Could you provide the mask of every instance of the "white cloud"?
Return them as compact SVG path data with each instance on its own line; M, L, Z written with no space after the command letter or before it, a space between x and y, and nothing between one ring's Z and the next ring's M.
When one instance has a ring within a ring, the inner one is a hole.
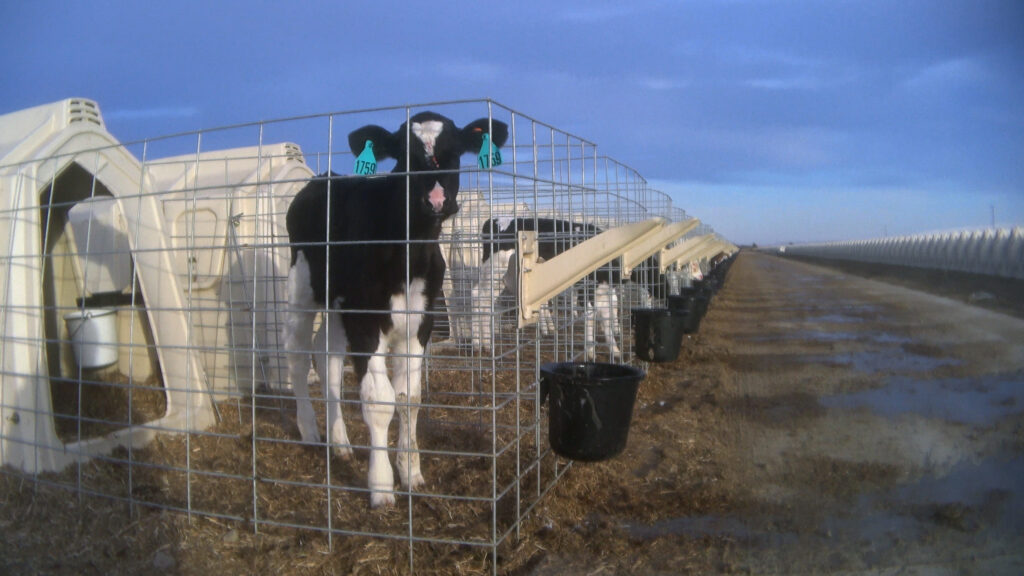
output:
M812 127L781 127L775 128L725 129L709 129L692 131L689 135L695 147L718 151L722 153L758 160L765 163L782 167L797 167L806 168L827 165L834 159L837 146L845 139L844 135L835 131Z
M739 84L752 88L772 91L795 90L818 90L848 83L857 79L857 73L847 64L826 61L820 58L799 55L777 50L759 50L746 47L740 47L725 51L725 56L745 69L754 69L763 71L741 80Z
M982 83L987 79L988 73L984 65L975 59L967 58L956 58L935 63L924 67L910 75L905 82L906 87L913 89L930 89L945 88L960 85L968 85Z
M751 78L741 82L742 86L769 91L788 91L799 90L810 91L823 90L853 83L857 81L857 74L851 71L843 72L825 71L819 72L811 70L804 73L784 74Z
M658 91L665 91L682 89L690 87L693 83L688 80L674 78L660 77L641 77L636 80L636 83L643 88Z
M724 56L743 64L766 65L785 68L793 70L802 70L821 67L822 61L818 58L800 55L780 50L774 50L759 48L754 48L750 46L737 46L725 49Z
M748 87L772 91L793 90L812 90L820 88L823 85L818 80L807 77L792 77L790 78L778 77L772 78L760 78L748 80L742 83Z

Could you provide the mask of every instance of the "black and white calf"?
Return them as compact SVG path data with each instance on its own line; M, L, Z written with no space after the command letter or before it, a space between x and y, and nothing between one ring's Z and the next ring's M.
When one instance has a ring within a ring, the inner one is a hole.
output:
M485 222L481 230L483 251L480 275L472 293L474 310L486 310L490 300L508 286L496 288L496 284L507 283L510 276L503 271L513 264L517 246L517 231L536 231L538 235L538 260L549 260L603 231L594 225L547 218L495 218ZM621 338L621 327L618 320L618 293L616 288L622 280L618 267L604 266L595 272L596 286L583 292L582 298L585 317L585 353L588 359L595 358L595 322L599 321L612 357L622 356L615 337ZM472 326L472 346L478 350L488 347L488 324L477 316ZM546 302L540 309L540 325L544 334L554 330L549 307Z
M412 490L423 483L416 440L417 405L420 401L422 356L432 330L431 305L440 292L445 266L437 240L444 220L458 211L460 155L479 151L486 133L495 147L500 147L509 136L506 124L484 118L459 129L449 118L430 112L418 113L393 133L378 126L368 125L349 134L349 145L355 155L370 145L377 159L395 157L398 162L392 174L370 177L343 177L327 173L310 181L296 196L286 215L292 257L288 280L289 306L285 341L296 399L298 427L304 442L319 442L321 437L309 395L307 378L313 350L320 379L328 384L327 429L335 453L346 458L352 453L340 409L343 356L349 351L360 388L363 416L369 428L371 447L368 479L372 506L394 504L394 473L388 455L388 429L397 405L399 410L398 467L401 484ZM326 311L319 331L311 346L315 316L318 310ZM388 379L385 355L394 351L394 381Z

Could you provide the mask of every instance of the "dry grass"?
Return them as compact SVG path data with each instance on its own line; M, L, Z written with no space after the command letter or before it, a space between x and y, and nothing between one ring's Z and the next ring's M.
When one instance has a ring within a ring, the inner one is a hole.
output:
M499 372L495 387L508 393L508 407L494 412L500 427L492 440L490 398L456 393L471 388L469 374L442 370L431 373L432 388L419 427L421 449L459 453L464 455L425 454L423 464L429 484L423 494L399 495L399 506L385 511L370 510L365 485L367 450L358 448L350 462L326 454L327 447L297 444L293 401L286 397L259 398L256 404L222 403L220 423L203 434L161 435L144 449L118 451L109 458L43 478L52 482L134 501L133 506L30 481L15 474L0 475L3 518L13 519L2 528L9 537L2 553L7 569L46 573L131 572L173 564L172 572L191 573L268 571L297 574L342 573L406 573L411 553L416 574L489 573L493 567L489 547L408 541L410 505L414 538L488 542L494 521L500 533L514 526L517 514L512 494L491 502L491 468L496 469L499 488L514 485L518 473L525 506L535 503L538 486L536 471L517 471L514 455L494 457L491 444L515 446L517 420L529 426L535 408L531 390L520 395L517 409L514 372ZM524 573L539 567L552 551L597 546L609 560L661 543L623 539L622 528L608 518L625 516L642 523L721 508L720 475L711 457L719 440L699 430L698 423L722 408L698 400L710 393L711 383L691 373L680 379L685 360L670 366L653 366L640 389L628 453L610 462L573 466L514 535L498 547L501 572ZM355 401L344 407L352 444L363 447L368 438ZM519 430L521 463L533 462L537 448L532 430ZM553 479L557 459L549 452L541 460L540 488ZM53 561L49 553L55 541L72 552ZM393 540L351 535L346 532L389 534ZM119 418L124 405L113 415L88 408L98 418ZM699 354L697 340L690 340L687 358ZM478 496L480 501L453 500L445 495ZM541 451L546 451L546 431L541 427ZM309 529L273 526L263 522L303 526ZM192 509L192 517L171 509ZM327 539L328 519L335 534ZM349 400L356 388L348 381Z
M155 375L143 383L134 382L115 370L92 370L84 371L80 380L52 379L50 388L56 430L59 439L66 443L84 439L101 437L131 424L140 424L159 419L166 411L166 396L159 378Z

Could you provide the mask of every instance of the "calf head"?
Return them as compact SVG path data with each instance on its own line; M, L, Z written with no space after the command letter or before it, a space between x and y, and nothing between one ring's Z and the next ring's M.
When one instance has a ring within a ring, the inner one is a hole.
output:
M517 224L513 218L493 218L484 222L481 232L483 244L482 262L490 259L492 253L517 248L516 235ZM524 219L520 219L520 227L527 229L523 224L532 224L532 220L528 222Z
M411 214L419 213L442 220L458 212L459 169L461 156L468 152L477 153L482 146L485 133L489 134L492 145L497 148L506 142L508 135L507 125L497 120L481 118L460 129L449 119L434 112L422 112L413 116L396 131L392 133L379 126L369 125L353 131L349 136L350 147L356 156L363 150L367 141L371 142L376 159L393 157L398 161L393 172L409 172L409 194Z

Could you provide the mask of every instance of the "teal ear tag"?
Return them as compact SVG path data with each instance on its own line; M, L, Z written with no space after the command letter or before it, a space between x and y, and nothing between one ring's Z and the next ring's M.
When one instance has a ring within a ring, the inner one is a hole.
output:
M482 144L478 157L478 167L481 169L486 169L503 164L500 149L492 146L489 134L484 133Z
M367 139L363 150L355 160L354 173L358 175L371 175L376 173L377 165L376 159L373 150L373 142Z

